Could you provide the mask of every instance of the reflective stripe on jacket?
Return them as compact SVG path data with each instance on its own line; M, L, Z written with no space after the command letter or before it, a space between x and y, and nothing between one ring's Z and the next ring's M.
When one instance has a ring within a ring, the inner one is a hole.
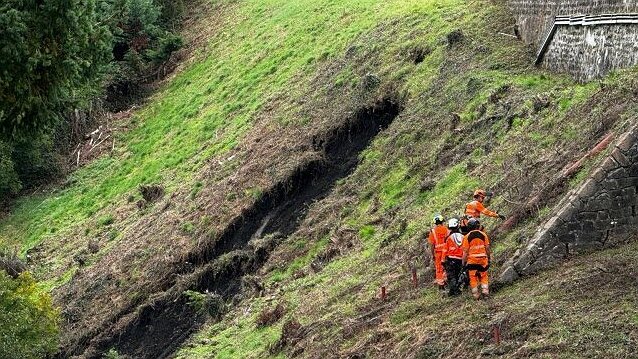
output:
M430 230L430 233L428 239L430 245L434 246L435 251L441 252L445 251L445 240L449 234L449 230L443 225L439 225Z
M464 237L461 233L451 233L446 240L446 244L445 248L447 257L452 258L458 259L462 259L463 253L462 245Z
M462 245L463 251L468 253L468 257L467 264L480 264L484 263L488 256L487 247L490 243L489 238L483 231L475 230L468 233L465 237Z
M480 218L480 215L483 214L490 217L498 217L498 213L488 210L480 201L475 200L466 204L465 210L465 214L474 218Z

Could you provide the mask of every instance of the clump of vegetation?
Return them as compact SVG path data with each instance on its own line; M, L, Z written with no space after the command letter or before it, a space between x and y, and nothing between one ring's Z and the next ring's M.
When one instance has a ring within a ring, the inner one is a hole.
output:
M98 223L99 225L104 227L109 226L115 222L115 218L114 217L112 214L108 214L99 218Z
M188 303L196 310L201 312L205 312L213 318L219 318L225 313L226 309L226 304L222 297L215 293L211 293L207 292L203 293L191 290L188 290L183 293L188 299Z
M110 12L116 14L111 21L111 31L115 36L113 48L114 65L109 84L109 95L115 107L122 106L117 102L129 103L141 90L141 85L159 76L156 72L162 64L170 58L171 54L181 48L183 44L181 37L168 30L168 23L176 17L180 16L179 7L172 7L172 11L162 13L164 4L156 0L110 0Z
M4 254L0 251L0 272L3 270L9 275L14 278L17 278L21 273L25 272L27 268L25 263L14 253L8 254Z
M285 307L281 302L271 309L269 308L264 308L257 318L256 323L257 327L262 327L269 326L277 322L285 315L286 311Z
M104 359L130 359L130 357L126 355L121 355L115 348L111 348L108 352L106 352L103 356Z
M26 272L14 279L0 269L0 338L2 338L2 345L0 345L0 358L13 358L38 359L53 354L57 351L58 337L58 311L53 307L51 297L37 288L36 283L30 274Z

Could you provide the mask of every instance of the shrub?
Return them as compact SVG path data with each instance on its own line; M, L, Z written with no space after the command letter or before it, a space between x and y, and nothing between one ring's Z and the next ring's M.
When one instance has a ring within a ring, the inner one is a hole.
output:
M55 353L57 349L58 339L58 311L53 306L49 295L40 291L31 275L26 272L20 275L17 279L13 279L3 271L0 271L0 338L2 338L2 345L0 345L0 358L12 358L37 359L46 357Z
M7 194L14 195L21 189L21 183L15 170L13 161L11 157L11 149L9 145L1 141L0 142L0 198L4 198Z
M194 309L199 312L203 312L207 313L211 317L217 319L221 317L225 312L226 308L226 304L221 296L215 293L208 293L210 292L202 293L192 290L188 290L183 293L188 298L188 304Z
M14 141L12 151L12 158L22 187L26 189L35 187L50 182L50 179L62 174L62 165L63 161L61 156L55 148L51 135L44 133L38 133L31 136L27 140L26 138Z

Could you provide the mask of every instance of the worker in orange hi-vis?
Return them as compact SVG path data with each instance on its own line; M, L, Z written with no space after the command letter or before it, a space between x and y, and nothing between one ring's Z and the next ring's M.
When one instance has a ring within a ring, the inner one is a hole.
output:
M442 261L445 269L448 288L449 289L448 296L454 296L462 294L460 288L461 284L461 276L463 267L462 263L463 253L462 245L464 237L460 232L460 222L458 218L451 218L448 222L449 233L446 239L446 243L444 249L444 253Z
M489 210L483 204L484 201L488 194L485 190L479 189L474 192L474 200L466 204L465 211L465 215L474 218L479 219L482 213L487 216L496 218L505 219L505 216Z
M480 219L481 214L483 214L490 217L503 219L507 218L505 216L492 211L486 208L483 203L486 198L488 194L485 190L481 189L477 189L474 193L474 200L466 204L464 211L464 215L461 221L461 231L464 235L468 233L467 224L470 218Z
M471 218L468 222L469 233L464 237L462 245L463 253L463 257L462 261L464 267L468 272L472 294L475 299L479 300L482 293L485 297L489 296L489 283L488 272L491 254L489 237L483 231L479 230L480 224L477 219ZM481 292L479 292L479 283L481 287Z
M434 216L433 221L434 226L430 231L428 238L432 258L435 268L435 281L441 291L445 290L445 272L442 261L445 251L445 242L449 232L445 222L445 219L442 215L438 214Z

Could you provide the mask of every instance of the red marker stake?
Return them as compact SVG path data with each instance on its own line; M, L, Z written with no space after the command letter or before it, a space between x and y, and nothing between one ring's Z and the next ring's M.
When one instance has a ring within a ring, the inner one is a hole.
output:
M493 325L492 328L492 332L494 341L496 345L500 345L501 339L501 331L499 326L497 325Z
M386 288L387 287L383 286L381 288L381 300L384 301L385 301L387 297Z
M419 283L418 281L418 277L416 268L412 268L412 280L414 288L418 288Z

